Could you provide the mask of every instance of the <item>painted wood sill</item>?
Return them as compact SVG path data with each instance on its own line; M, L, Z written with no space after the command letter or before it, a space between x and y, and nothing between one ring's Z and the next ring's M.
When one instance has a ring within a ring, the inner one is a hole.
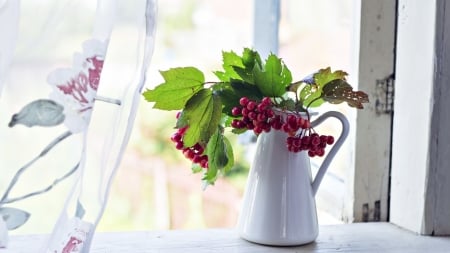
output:
M431 252L436 253L443 252L450 253L450 237L434 237L417 235L388 223L357 223L353 224L321 226L319 236L315 242L301 247L272 247L254 244L240 239L233 229L178 230L166 231L145 231L96 233L90 253L122 253L126 252L139 253L150 253L154 252L163 253L174 253L233 252L250 253L289 252L295 253L306 252L361 252L408 253ZM10 237L9 249L0 249L0 253L26 253L37 252L45 239L46 235L16 235Z

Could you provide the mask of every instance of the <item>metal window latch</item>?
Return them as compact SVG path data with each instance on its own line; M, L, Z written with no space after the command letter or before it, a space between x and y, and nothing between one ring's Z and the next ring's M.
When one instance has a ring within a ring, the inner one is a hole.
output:
M376 113L379 114L390 114L393 112L394 100L394 90L395 78L394 74L392 74L387 77L382 79L377 79L376 82L376 96L375 105Z

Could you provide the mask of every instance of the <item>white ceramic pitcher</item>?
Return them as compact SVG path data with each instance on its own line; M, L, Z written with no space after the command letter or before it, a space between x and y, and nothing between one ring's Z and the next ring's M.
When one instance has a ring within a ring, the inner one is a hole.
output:
M311 123L313 127L320 124L329 117L337 118L342 124L342 131L338 139L331 149L320 167L316 176L312 179L308 154L304 151L296 153L288 151L286 145L287 134L281 131L272 130L268 133L261 134L258 138L255 156L248 179L238 224L238 230L241 237L249 241L266 245L289 246L305 244L314 241L318 235L318 225L316 208L314 196L331 161L347 136L349 129L349 125L345 116L338 112L332 111L323 114Z

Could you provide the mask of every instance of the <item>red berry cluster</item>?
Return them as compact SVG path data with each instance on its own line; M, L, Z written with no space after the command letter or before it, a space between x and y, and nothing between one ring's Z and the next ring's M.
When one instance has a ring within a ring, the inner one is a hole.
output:
M242 129L246 129L253 130L256 135L260 135L263 131L265 132L269 132L271 128L271 119L275 116L273 111L271 108L272 103L270 98L266 97L261 100L261 102L253 101L246 97L242 97L239 102L240 106L232 108L232 115L237 117L242 116L242 119L234 119L231 124L232 128Z
M332 136L320 135L316 133L312 133L311 135L305 135L291 136L287 138L287 147L289 151L293 152L308 151L308 155L311 157L317 156L322 157L325 153L325 149L327 145L332 145L334 142L334 137Z
M193 163L198 164L203 168L208 168L208 157L204 152L204 148L200 143L196 143L194 146L190 147L185 147L183 141L183 137L187 129L187 127L186 127L178 129L172 136L171 139L175 144L176 149L177 149L183 152L184 156L193 162Z
M239 118L233 120L231 124L232 127L238 129L247 129L252 130L257 135L263 132L269 132L272 128L287 133L289 137L287 138L286 142L288 150L292 152L308 151L308 155L311 157L324 155L326 146L334 143L334 139L333 136L319 135L315 133L310 134L312 130L309 119L304 118L298 114L288 114L285 118L280 115L276 115L272 109L272 103L271 99L267 97L263 98L260 102L251 100L246 97L242 97L239 102L240 106L232 108L232 115Z

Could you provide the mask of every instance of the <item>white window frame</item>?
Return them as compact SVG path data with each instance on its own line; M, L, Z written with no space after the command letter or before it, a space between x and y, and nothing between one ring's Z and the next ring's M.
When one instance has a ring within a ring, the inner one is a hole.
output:
M450 33L450 8L445 0L420 1L406 0L399 0L399 6L396 72L397 79L396 86L395 113L393 128L391 202L391 222L421 234L438 235L450 235L450 199L447 195L450 191L450 135L449 131L450 123L449 79L450 62L448 37Z

